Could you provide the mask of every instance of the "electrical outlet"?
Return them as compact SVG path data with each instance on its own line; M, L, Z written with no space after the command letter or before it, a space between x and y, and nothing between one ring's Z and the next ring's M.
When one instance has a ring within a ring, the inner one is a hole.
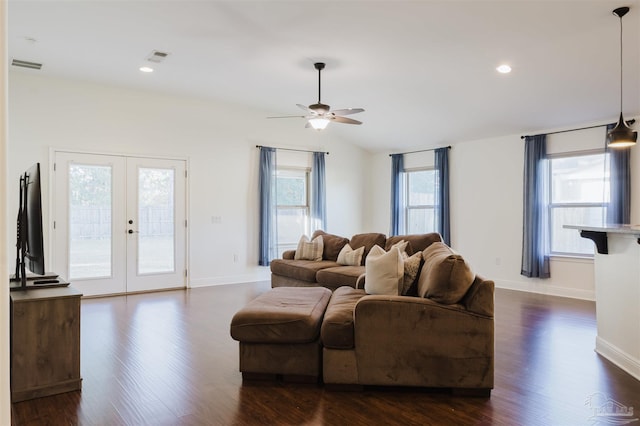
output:
M239 259L239 258L238 254L234 254L233 257L234 264L235 263L237 263Z
M222 223L222 217L220 216L212 216L211 219L211 223L214 224L218 224Z

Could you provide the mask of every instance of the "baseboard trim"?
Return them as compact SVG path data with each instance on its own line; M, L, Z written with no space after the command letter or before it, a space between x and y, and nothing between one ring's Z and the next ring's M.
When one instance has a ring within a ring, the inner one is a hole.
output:
M194 279L190 280L189 287L193 288L215 286L221 285L246 283L251 282L270 281L271 277L270 271L268 269L263 272L261 271L251 274L233 275Z
M494 280L496 287L505 289L521 291L555 296L571 298L584 300L595 301L595 292L590 290L585 290L549 285L542 283L527 282L503 280Z
M602 356L638 380L640 380L640 360L635 358L598 336L596 338L596 346L595 351Z

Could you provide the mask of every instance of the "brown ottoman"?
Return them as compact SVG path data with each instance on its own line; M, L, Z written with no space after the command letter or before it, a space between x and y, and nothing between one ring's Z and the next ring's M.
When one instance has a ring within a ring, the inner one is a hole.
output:
M332 293L329 289L321 287L306 288L302 287L277 287L257 297L235 314L231 322L230 330L232 338L239 341L239 368L243 375L243 379L271 379L281 374L284 379L291 381L317 381L321 374L321 351L320 330L324 314Z

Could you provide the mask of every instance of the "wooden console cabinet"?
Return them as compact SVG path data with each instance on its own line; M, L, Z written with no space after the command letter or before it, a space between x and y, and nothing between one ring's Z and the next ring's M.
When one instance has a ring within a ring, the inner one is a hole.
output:
M10 312L11 320L11 401L15 402L77 390L81 390L80 359L80 302L82 293L70 287L31 289L24 291L14 291L10 292L11 306Z

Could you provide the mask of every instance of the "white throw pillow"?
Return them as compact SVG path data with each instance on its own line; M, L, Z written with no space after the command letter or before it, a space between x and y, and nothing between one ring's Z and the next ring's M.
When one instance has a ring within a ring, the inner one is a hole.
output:
M390 250L395 247L399 250L403 259L405 260L409 257L407 251L406 253L406 248L408 244L408 241L402 240L392 245L389 250Z
M299 241L294 257L295 260L307 260L320 261L322 260L323 246L323 241L322 236L318 236L311 241L309 239L306 235L303 235Z
M404 273L403 259L400 252L397 247L393 247L387 252L378 245L374 245L367 256L365 268L366 277L364 286L366 294L387 295L400 295L402 288L402 284Z
M360 266L362 262L362 258L364 251L364 246L354 250L351 246L347 243L341 250L338 255L337 259L337 263L341 265L352 266Z

